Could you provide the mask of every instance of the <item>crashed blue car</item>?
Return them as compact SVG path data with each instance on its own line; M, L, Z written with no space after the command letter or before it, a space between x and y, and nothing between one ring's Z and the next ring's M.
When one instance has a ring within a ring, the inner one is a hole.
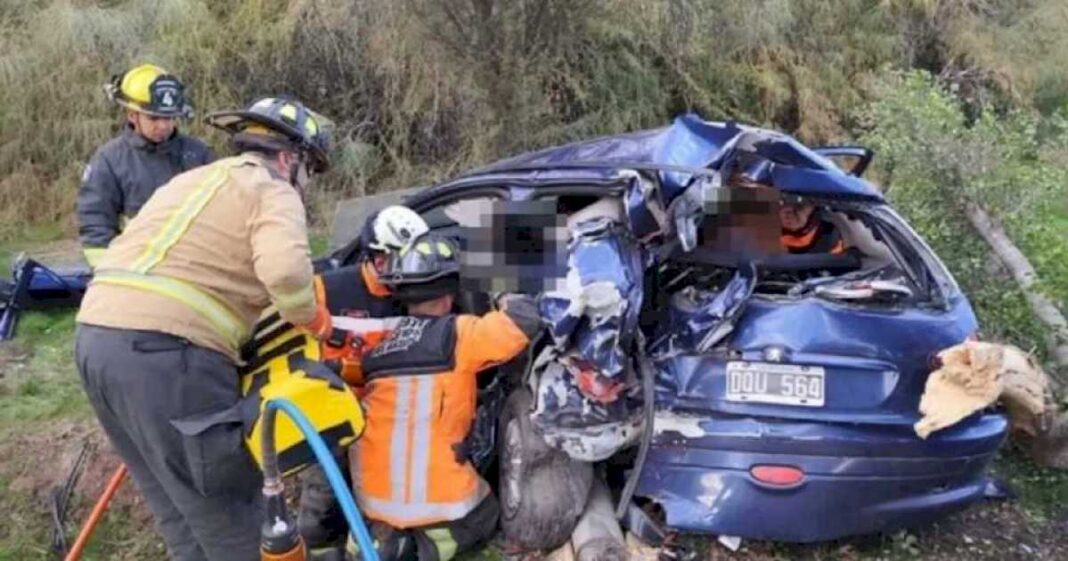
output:
M663 128L591 140L521 155L414 193L404 202L425 216L433 229L457 235L466 245L464 312L486 312L486 292L514 290L536 293L547 330L528 355L484 379L479 421L472 434L475 461L486 470L498 470L504 538L528 547L551 547L567 538L595 479L610 481L620 516L631 526L653 526L659 532L690 532L807 543L925 524L983 497L989 484L984 472L1006 434L1007 420L999 411L982 412L923 441L913 431L919 400L937 352L975 335L978 325L969 303L943 264L873 186L860 177L873 154L860 147L808 148L784 134L685 115ZM782 249L777 209L784 204L808 204L838 231L846 251L793 254ZM848 170L831 161L842 156L856 161ZM351 247L335 254L341 262L351 255Z

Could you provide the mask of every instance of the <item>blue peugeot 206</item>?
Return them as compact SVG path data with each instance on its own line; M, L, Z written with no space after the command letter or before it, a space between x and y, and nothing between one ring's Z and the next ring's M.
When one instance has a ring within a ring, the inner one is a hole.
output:
M459 311L482 313L490 309L486 293L517 290L536 294L547 331L526 356L482 379L479 418L464 449L475 464L497 477L505 538L528 547L551 547L569 536L593 486L608 482L623 520L640 535L689 532L800 542L818 541L927 523L983 497L990 483L983 473L1007 433L1007 419L998 411L985 411L921 440L914 432L920 398L939 351L976 335L977 322L969 303L944 265L871 183L860 177L873 155L861 146L809 148L781 133L684 115L663 128L591 140L525 154L412 193L404 200L440 232L456 235L465 246L464 287ZM334 252L335 263L355 260L356 243Z

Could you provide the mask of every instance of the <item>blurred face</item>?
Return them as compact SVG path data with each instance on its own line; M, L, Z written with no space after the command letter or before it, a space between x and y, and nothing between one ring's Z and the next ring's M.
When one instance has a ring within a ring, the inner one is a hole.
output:
M800 230L807 224L815 208L813 205L798 204L783 204L779 210L779 216L783 228L789 230Z
M155 116L133 111L128 113L128 119L135 130L148 141L157 144L166 141L175 132L177 120L175 118Z
M384 270L388 262L389 254L385 252L373 251L371 254L371 261L376 271L380 272Z
M408 311L410 314L434 317L441 317L447 315L452 309L455 298L453 295L444 295L444 296L425 302L410 305Z
M275 161L276 168L280 174L287 178L290 178L291 183L301 196L303 200L307 187L310 182L310 175L307 164L294 152L279 152Z

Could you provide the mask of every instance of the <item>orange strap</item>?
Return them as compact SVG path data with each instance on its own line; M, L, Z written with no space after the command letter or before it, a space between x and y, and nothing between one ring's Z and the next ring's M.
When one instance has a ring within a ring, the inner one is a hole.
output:
M362 278L369 293L378 298L386 298L392 295L391 290L380 282L378 276L377 272L371 262L364 262L361 267L361 272Z
M813 227L805 233L800 235L789 233L783 233L781 237L783 245L790 249L804 249L810 247L815 240L819 227Z
M103 516L110 502L127 474L127 467L122 463L111 477L103 493L95 505L89 517L83 526L74 544L64 561L78 561L95 528Z

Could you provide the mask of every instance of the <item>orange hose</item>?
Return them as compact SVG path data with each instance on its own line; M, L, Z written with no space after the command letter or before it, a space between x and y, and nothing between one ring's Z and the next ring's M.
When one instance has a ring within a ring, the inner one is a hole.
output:
M110 502L127 474L127 467L122 463L111 477L107 486L95 505L90 515L84 524L74 545L63 561L76 561L80 559L82 552L86 546L93 532L106 510Z

